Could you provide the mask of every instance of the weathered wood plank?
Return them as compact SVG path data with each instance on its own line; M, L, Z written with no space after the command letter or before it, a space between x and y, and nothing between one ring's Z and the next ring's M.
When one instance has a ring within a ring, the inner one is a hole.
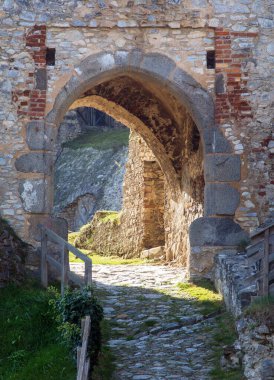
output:
M47 235L44 230L41 230L41 269L40 267L41 275L41 280L42 286L47 287L48 285L48 272L47 253Z
M264 242L263 240L259 242L248 247L247 246L246 252L247 250L247 257L252 257L262 252L263 252L264 248Z
M269 272L268 277L268 281L270 282L274 280L274 270L273 270Z
M263 278L263 285L262 283L263 289L263 293L264 295L268 295L269 291L269 240L270 230L268 229L265 230L264 247L264 251L265 255L263 263L263 275L262 280Z
M83 380L88 380L89 371L90 367L90 359L88 358L85 362L83 377Z
M86 316L85 319L84 326L84 330L82 339L82 343L80 355L79 367L77 375L77 380L84 380L85 369L85 365L87 353L88 340L90 331L91 321L90 316Z

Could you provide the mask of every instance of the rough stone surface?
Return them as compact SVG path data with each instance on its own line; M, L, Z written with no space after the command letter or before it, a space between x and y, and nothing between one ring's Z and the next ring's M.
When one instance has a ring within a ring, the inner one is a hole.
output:
M234 188L229 185L225 184L207 184L205 187L205 215L209 216L212 215L234 215L235 212L239 204L240 198L239 192Z
M44 149L51 150L54 148L55 135L56 131L51 127L49 125L45 126L45 123L42 121L32 121L27 124L27 128L26 139L28 146L31 150L40 150Z
M94 281L97 293L102 300L104 308L105 316L110 322L112 334L108 343L111 350L116 353L116 369L113 376L114 380L146 380L164 380L168 379L177 380L209 380L212 367L211 354L211 337L216 328L216 324L214 318L205 321L198 310L184 293L179 291L175 284L185 280L185 272L180 268L164 266L116 266L94 265ZM83 266L71 263L71 269L77 273L83 273Z
M215 218L204 217L195 220L190 227L190 246L237 246L240 242L249 240L248 235L243 231L239 225L235 223L232 219L224 218Z
M237 332L239 333L238 345L243 354L243 364L245 377L249 380L272 380L274 377L274 362L273 357L274 343L274 335L273 322L265 324L265 323L249 317L250 318L241 318L236 323Z
M224 182L235 181L239 181L241 176L241 161L239 156L222 155L217 155L215 156L207 156L205 162L205 178L209 181L217 181Z
M22 180L19 185L19 192L22 202L25 211L35 213L42 213L46 211L45 196L45 191L44 180Z
M54 162L54 158L53 155L46 153L47 154L37 153L29 153L19 157L15 162L15 166L18 171L28 173L39 173L50 174L52 171Z
M164 247L160 246L159 247L155 247L147 250L142 251L142 252L140 256L141 258L150 259L156 259L165 258L165 252Z

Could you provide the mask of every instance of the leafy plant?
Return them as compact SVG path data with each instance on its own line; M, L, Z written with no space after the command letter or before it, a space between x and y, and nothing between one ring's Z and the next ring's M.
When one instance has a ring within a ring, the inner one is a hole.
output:
M89 315L91 319L91 329L89 338L88 351L91 361L91 369L97 361L101 346L101 334L100 323L103 318L103 310L97 299L94 295L93 287L84 287L80 289L66 289L63 296L54 288L49 288L52 296L50 303L58 325L58 329L60 333L60 337L64 344L73 352L75 358L76 356L76 350L81 341L81 320L87 315Z

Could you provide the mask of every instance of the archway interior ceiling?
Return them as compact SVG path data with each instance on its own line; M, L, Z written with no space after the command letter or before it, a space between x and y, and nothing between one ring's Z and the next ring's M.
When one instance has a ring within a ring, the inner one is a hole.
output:
M202 146L200 139L199 132L193 120L180 99L179 99L166 87L155 82L146 80L142 80L131 75L121 75L111 79L107 80L98 84L84 93L80 98L83 99L93 96L101 97L121 107L141 121L152 133L162 145L167 156L170 160L179 180L187 169L189 158L199 152L202 157ZM146 140L146 134L141 130L136 130ZM107 109L103 110L107 113ZM149 141L146 141L150 146Z

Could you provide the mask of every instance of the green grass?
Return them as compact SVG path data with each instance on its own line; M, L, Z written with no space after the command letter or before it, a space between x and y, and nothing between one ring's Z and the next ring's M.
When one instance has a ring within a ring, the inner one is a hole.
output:
M223 303L221 295L216 292L213 285L210 281L204 280L195 284L193 283L179 283L178 285L179 289L191 299L192 299L192 304L195 304L200 310L203 315L207 315L218 311L223 309Z
M213 350L214 368L211 372L211 380L243 380L244 378L243 373L241 368L237 369L233 369L224 371L221 367L220 362L221 357L223 353L223 347L227 345L232 345L237 338L237 334L235 328L235 323L233 317L230 313L226 312L216 318L217 326L213 334L211 346Z
M129 139L129 129L125 128L126 129L116 129L104 131L99 129L90 131L82 135L71 141L64 143L63 146L73 149L79 149L89 147L96 149L105 150L110 149L114 149L114 150L123 146L127 146Z
M144 265L150 263L151 263L151 261L137 258L128 259L124 259L120 257L116 256L102 256L95 253L91 253L91 252L87 250L81 249L80 251L87 255L87 256L91 258L94 265ZM77 258L70 252L69 257L69 261L72 262L82 262L82 260Z
M98 213L100 217L100 221L103 223L106 223L110 222L118 224L120 221L120 219L121 213L116 211L101 211Z
M9 286L0 290L0 323L1 327L0 332L0 380L74 380L76 376L76 370L72 359L68 350L57 342L57 327L50 315L48 306L49 296L47 292L43 290L36 284L26 284L23 286Z

